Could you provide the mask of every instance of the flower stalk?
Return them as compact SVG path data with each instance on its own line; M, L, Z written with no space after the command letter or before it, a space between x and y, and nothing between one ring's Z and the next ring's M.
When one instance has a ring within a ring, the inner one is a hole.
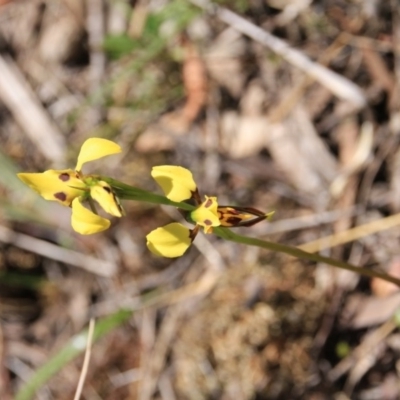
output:
M369 277L379 278L400 286L400 280L387 274L370 269L355 266L349 263L305 251L298 248L234 233L230 228L241 227L248 227L271 218L274 212L266 213L255 208L230 205L219 205L217 197L206 195L202 197L190 171L182 167L167 165L153 167L151 175L165 194L161 195L128 185L110 177L99 175L86 175L81 171L85 163L122 152L121 148L115 143L105 139L91 138L82 145L75 169L57 170L49 170L42 173L19 173L18 177L47 200L55 201L72 209L71 220L72 229L83 235L98 233L109 228L112 222L97 213L96 202L106 214L120 218L125 214L119 200L129 200L176 207L193 227L189 228L177 221L155 229L146 236L148 249L155 255L172 258L182 256L189 248L199 232L212 233L225 240L286 254L298 258L323 263Z

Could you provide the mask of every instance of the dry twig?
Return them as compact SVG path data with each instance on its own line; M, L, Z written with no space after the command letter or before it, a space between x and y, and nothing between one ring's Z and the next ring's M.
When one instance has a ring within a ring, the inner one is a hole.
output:
M79 380L77 388L75 393L74 400L78 400L81 396L82 391L85 379L87 374L90 358L93 338L95 323L95 321L92 317L90 320L87 338L86 350L85 353L84 360Z
M61 165L64 158L66 145L65 140L58 128L50 119L47 113L28 84L15 63L11 60L0 55L0 98L13 115L15 119L32 141L34 142L45 157L57 165Z
M0 242L12 244L17 247L54 260L74 266L82 268L90 272L100 276L110 277L115 274L116 268L114 263L108 261L100 260L94 257L90 256L71 250L66 249L51 243L23 234L15 232L5 227L0 226Z

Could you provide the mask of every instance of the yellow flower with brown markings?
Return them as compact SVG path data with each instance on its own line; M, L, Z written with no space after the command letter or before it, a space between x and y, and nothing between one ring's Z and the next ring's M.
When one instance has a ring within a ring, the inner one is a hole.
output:
M256 209L247 207L223 206L219 206L216 197L210 197L206 196L204 201L201 200L196 184L190 171L179 166L164 165L153 167L151 174L162 189L167 198L173 201L179 202L187 200L193 200L198 206L192 211L187 213L187 219L195 224L195 229L190 229L179 223L173 223L154 230L147 235L147 245L150 251L156 255L173 258L181 256L190 246L198 232L200 227L203 227L205 233L212 233L213 228L218 226L227 227L250 226L254 224L270 217L273 213L266 214Z
M205 201L200 204L196 209L189 214L191 219L197 226L192 230L179 223L172 223L154 230L147 235L147 246L152 253L161 256L172 258L181 256L189 248L197 233L200 225L204 228L205 233L212 233L212 226L219 226L220 223L217 212L218 205L216 197L209 197L205 196ZM165 165L153 167L151 175L161 187L166 197L173 201L179 202L193 198L199 204L200 200L196 184L190 171L182 167L178 166Z
M90 138L85 141L82 146L79 153L75 170L70 169L60 170L48 170L42 173L19 173L18 177L25 183L47 200L60 202L58 203L72 208L71 224L74 230L79 233L85 235L101 232L110 226L110 221L98 215L94 212L84 207L81 203L88 200L91 205L93 204L92 199L96 201L106 212L117 217L122 217L122 209L110 185L98 178L89 175L87 176L83 175L81 171L84 164L88 162L121 152L121 147L112 141L100 138Z

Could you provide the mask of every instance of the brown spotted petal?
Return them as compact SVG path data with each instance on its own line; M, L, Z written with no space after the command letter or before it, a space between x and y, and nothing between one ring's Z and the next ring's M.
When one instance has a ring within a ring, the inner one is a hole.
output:
M82 195L82 191L85 187L85 184L78 178L73 170L69 169L65 170L48 170L42 173L19 173L18 176L22 181L36 191L44 198L47 200L56 201L66 206L70 206L73 200L77 197Z
M254 208L248 207L224 206L219 206L217 210L221 226L228 227L251 226L259 222L269 218L275 213L273 212L265 213Z
M219 220L217 211L218 205L216 197L211 197L205 196L205 201L201 205L191 212L191 219L197 224L203 227L205 233L212 233L212 227L216 227L220 225L220 220Z

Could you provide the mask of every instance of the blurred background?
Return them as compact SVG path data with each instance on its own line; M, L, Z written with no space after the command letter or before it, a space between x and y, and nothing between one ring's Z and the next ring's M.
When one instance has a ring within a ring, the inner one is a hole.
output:
M113 220L110 230L93 236L79 236L70 227L70 209L43 200L15 177L17 172L40 172L50 168L73 168L81 145L89 137L104 137L118 142L124 153L85 166L85 172L96 172L138 187L159 192L149 173L153 165L172 164L190 168L202 194L217 195L220 203L277 211L273 220L238 232L295 246L307 244L305 249L400 276L399 238L400 180L400 91L400 14L398 1L356 0L218 0L219 9L199 0L0 0L0 399L73 399L82 368L84 345L64 348L96 318L98 338L93 347L82 399L242 400L333 399L387 400L400 398L400 336L393 316L400 305L400 295L395 286L347 272L199 234L190 250L180 259L155 258L146 248L145 235L155 228L180 218L175 209L125 201L126 217ZM57 373L51 372L47 362L58 356ZM48 373L44 379L34 374L41 367ZM365 224L373 228L352 229ZM23 392L27 384L36 389Z

